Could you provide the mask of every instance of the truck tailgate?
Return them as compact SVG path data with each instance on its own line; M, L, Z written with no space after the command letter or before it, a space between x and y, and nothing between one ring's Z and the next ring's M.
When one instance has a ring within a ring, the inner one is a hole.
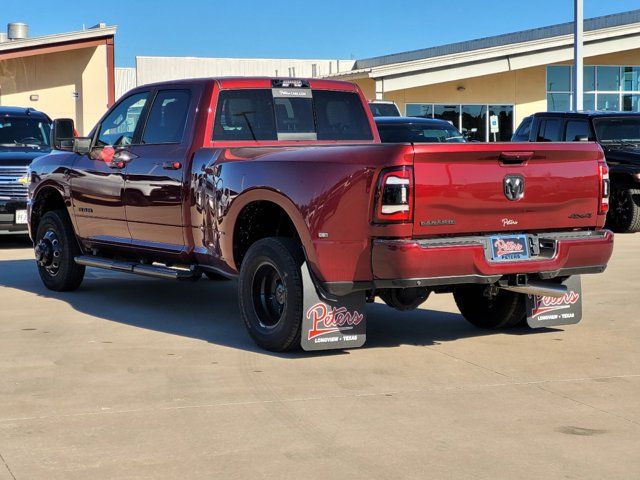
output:
M599 181L598 161L604 158L602 151L596 143L577 142L573 143L514 143L414 144L414 171L415 189L414 236L425 236L515 231L566 230L595 227L598 219Z

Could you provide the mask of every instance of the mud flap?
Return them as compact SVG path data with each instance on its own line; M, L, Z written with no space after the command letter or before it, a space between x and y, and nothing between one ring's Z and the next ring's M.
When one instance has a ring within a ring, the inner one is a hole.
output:
M570 277L562 283L567 286L568 291L563 297L559 298L527 295L527 324L532 328L539 328L575 324L581 320L582 314L582 303L581 280L579 275Z
M303 313L301 337L301 345L304 350L308 351L355 348L362 346L366 340L365 292L357 292L343 296L330 295L315 282L306 262L301 267L301 271L303 283Z

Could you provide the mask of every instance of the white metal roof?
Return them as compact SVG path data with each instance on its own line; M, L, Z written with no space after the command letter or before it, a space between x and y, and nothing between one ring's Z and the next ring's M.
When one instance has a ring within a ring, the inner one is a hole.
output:
M264 76L297 77L305 78L326 76L340 72L351 72L356 60L338 59L298 59L276 58L228 58L182 57L137 56L136 61L137 84L141 85L163 81L191 78L229 76Z

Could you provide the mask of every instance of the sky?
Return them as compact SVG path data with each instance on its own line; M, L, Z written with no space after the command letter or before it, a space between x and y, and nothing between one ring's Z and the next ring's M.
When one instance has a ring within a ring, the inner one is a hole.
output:
M2 0L3 23L22 22L29 24L31 36L74 31L103 22L118 27L116 38L116 66L135 66L135 56L164 56L358 59L439 45L572 21L573 17L573 0L538 0L534 1L500 0L391 0L323 0L319 1L197 0L109 0L105 2L69 0ZM585 18L632 10L640 7L640 0L584 0Z

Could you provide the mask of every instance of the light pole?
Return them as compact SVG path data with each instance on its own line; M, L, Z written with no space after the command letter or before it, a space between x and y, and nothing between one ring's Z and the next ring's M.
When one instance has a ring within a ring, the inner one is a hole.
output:
M574 65L572 78L573 88L573 93L572 110L577 111L583 109L583 22L583 0L574 0Z

